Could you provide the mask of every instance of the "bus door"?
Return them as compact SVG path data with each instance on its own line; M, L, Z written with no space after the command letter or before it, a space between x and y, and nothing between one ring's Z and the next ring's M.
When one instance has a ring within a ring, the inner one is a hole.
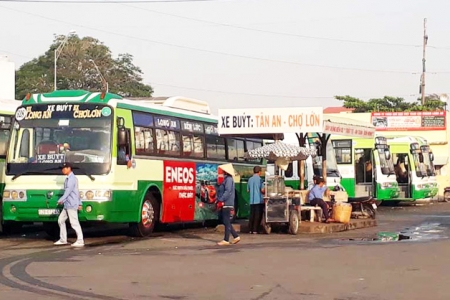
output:
M409 153L395 153L391 155L393 156L394 168L397 181L400 189L400 193L399 198L412 198L412 183L410 166L409 159Z
M355 198L373 196L373 175L374 171L373 156L373 150L370 148L355 148L354 156L355 166Z

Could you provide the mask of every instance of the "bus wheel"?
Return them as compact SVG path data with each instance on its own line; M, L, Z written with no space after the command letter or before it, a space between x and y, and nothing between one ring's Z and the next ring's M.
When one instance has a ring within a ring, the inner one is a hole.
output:
M11 235L20 233L21 229L23 224L19 222L5 222L0 226L1 228L1 232L6 235Z
M130 228L132 236L143 237L150 235L154 231L155 226L159 219L159 203L155 198L152 193L147 193L141 208L141 215L140 222L136 223L130 223Z
M43 225L44 230L47 235L51 238L54 239L58 238L60 233L60 229L58 223L56 222L44 222Z

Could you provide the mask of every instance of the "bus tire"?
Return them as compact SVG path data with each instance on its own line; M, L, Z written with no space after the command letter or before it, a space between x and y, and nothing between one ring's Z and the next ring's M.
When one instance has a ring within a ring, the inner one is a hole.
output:
M44 222L43 225L44 231L50 238L54 239L59 238L60 234L60 230L59 226L57 222Z
M130 230L132 236L141 237L145 237L151 234L154 230L157 223L159 219L160 206L158 202L154 196L152 192L147 192L141 207L141 212L140 221L136 223L130 223Z
M8 235L19 234L21 230L23 224L20 222L3 222L0 227L1 227L1 232L6 235Z

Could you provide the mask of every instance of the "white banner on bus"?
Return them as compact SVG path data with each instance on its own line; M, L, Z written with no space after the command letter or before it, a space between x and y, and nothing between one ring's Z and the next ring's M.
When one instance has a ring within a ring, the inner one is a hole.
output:
M230 134L259 134L282 133L305 132L323 132L323 107L286 107L284 108L269 108L235 109L219 109L218 131L219 135Z
M375 134L375 128L368 127L348 124L344 123L329 121L324 121L324 127L323 132L328 134L335 135L340 135L353 137L366 138L374 138Z

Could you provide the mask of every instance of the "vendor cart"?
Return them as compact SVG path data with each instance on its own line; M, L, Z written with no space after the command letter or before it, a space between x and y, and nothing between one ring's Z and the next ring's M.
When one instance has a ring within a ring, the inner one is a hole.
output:
M263 158L275 162L275 175L269 174L265 171L265 190L264 201L265 207L262 222L264 232L270 234L273 225L288 225L289 232L292 234L297 234L299 229L301 204L300 194L294 195L286 191L283 176L279 176L278 168L286 171L290 162L294 160L305 160L310 156L316 156L316 150L292 145L276 140L273 144L269 144L249 151L244 156L251 158Z
M270 234L272 229L272 225L276 225L287 226L289 233L296 235L298 233L301 220L300 213L300 196L293 198L291 193L285 192L284 180L282 176L274 175L272 176L266 176L265 181L264 212L262 222L264 233Z

